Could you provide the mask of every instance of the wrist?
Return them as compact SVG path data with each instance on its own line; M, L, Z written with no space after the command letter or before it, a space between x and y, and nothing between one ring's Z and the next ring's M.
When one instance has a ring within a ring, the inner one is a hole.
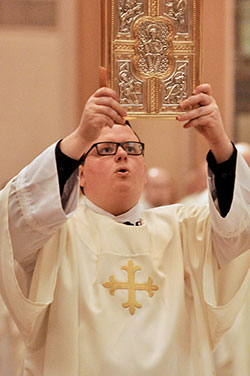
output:
M69 157L76 160L79 160L84 152L88 149L88 144L86 140L81 136L77 130L75 130L75 131L63 139L60 144L60 148L63 153Z
M216 163L221 163L227 160L232 156L234 149L232 142L228 139L226 141L219 143L210 145L211 149L216 161Z

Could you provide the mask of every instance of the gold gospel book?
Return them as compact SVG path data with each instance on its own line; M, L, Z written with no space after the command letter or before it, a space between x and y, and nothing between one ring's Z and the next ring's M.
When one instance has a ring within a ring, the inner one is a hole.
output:
M139 1L129 0L101 0L102 26L101 64L106 71L106 85L116 90L120 97L121 104L126 107L129 117L142 117L175 118L180 111L179 103L192 94L195 87L201 82L201 24L202 0L143 0Z

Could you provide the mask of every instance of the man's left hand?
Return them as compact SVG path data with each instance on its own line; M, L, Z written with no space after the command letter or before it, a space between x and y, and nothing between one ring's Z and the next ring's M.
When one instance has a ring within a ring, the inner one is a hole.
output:
M216 102L211 93L211 86L208 84L203 84L195 88L192 96L191 96L180 104L180 108L186 112L178 116L176 120L185 121L184 128L195 128L199 133L205 137L218 163L220 163L228 159L233 152L233 147L231 142L225 131L222 120L221 114Z

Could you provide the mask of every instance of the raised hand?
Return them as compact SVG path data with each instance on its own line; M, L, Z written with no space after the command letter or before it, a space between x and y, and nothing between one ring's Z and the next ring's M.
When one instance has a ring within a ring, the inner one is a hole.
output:
M126 110L120 105L119 100L118 94L114 90L104 87L99 89L90 97L85 106L80 123L78 129L80 135L84 137L88 141L92 142L99 134L101 130L104 126L108 126L112 127L114 123L121 124L125 124L124 116L126 116Z
M61 142L61 150L70 157L75 159L79 159L83 153L95 140L99 135L103 127L107 126L111 127L115 124L125 124L124 116L126 116L126 111L120 104L119 98L117 94L114 90L104 87L102 87L95 92L88 100L83 111L80 123L76 130Z
M222 162L229 158L233 151L233 146L225 131L219 109L216 102L211 93L211 86L208 84L202 84L195 89L192 96L180 104L180 108L187 112L178 116L177 120L185 122L184 128L195 128L199 133L205 137L218 163Z

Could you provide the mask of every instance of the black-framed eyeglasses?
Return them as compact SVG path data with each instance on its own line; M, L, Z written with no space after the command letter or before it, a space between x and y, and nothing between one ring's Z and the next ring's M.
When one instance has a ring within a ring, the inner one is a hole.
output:
M128 155L136 155L134 156L140 155L144 155L144 143L140 142L133 141L129 141L120 143L116 142L112 142L106 141L108 142L99 142L92 145L85 155L84 158L85 159L92 149L96 148L98 155L104 156L115 155L117 152L119 146L120 146L125 150Z

